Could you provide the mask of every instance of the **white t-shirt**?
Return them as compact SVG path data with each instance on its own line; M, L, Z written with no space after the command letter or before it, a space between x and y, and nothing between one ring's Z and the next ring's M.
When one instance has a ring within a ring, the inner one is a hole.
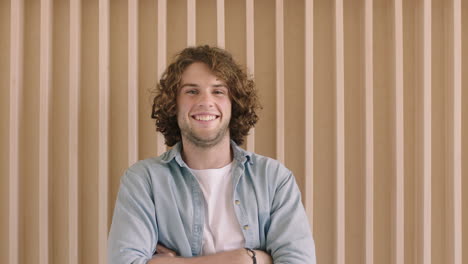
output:
M232 172L232 163L222 168L217 169L195 170L191 169L199 182L206 201L205 208L205 217L203 239L202 255L207 255L236 249L244 247L245 241L241 228L236 217L232 200L233 194L233 187L231 178Z

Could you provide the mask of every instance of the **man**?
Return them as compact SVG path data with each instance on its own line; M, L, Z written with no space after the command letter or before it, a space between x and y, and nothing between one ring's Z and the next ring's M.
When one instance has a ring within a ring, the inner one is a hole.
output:
M200 46L184 49L168 67L160 80L154 100L152 117L156 119L156 127L165 137L166 144L174 147L159 157L138 162L127 170L121 181L109 237L109 263L190 264L204 263L243 264L257 263L262 264L274 263L315 264L315 250L307 219L301 201L301 196L292 173L277 161L243 150L239 146L258 119L256 112L260 107L254 83L234 61L229 53L221 49L207 46Z

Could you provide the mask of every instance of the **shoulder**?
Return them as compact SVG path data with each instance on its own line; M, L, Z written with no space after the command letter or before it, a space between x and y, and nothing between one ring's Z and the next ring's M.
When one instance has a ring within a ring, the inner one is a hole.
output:
M164 160L164 153L163 155L142 160L139 161L132 165L127 169L122 177L121 181L135 181L144 182L150 184L155 179L157 175L162 175L166 174L169 170L169 166L168 162Z
M253 176L256 177L264 178L269 181L273 181L277 183L281 182L287 179L292 176L292 172L283 164L275 159L258 154L254 153L250 153L249 158L250 156L250 160L248 163L251 168Z
M137 162L129 167L126 174L137 175L141 177L143 176L152 177L156 175L163 175L170 171L171 164L178 159L182 159L180 157L181 145L178 143L169 150L159 156L155 157L148 158Z

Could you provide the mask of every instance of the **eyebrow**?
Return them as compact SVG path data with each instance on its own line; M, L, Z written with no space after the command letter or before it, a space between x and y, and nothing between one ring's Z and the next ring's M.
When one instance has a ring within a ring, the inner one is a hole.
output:
M198 85L193 83L186 83L182 85L181 85L179 89L181 89L185 87L198 87ZM219 88L219 87L223 87L227 88L227 85L226 85L222 83L218 83L220 84L216 84L212 85L212 87Z
M186 83L182 85L181 85L179 89L181 89L187 86L190 87L198 87L198 85L193 83Z

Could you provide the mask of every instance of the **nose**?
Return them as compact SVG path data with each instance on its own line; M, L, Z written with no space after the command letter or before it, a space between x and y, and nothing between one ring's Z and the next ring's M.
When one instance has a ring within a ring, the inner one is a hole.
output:
M198 98L197 105L199 107L206 107L210 108L214 106L214 99L212 94L208 91L204 91L202 92L201 92Z

